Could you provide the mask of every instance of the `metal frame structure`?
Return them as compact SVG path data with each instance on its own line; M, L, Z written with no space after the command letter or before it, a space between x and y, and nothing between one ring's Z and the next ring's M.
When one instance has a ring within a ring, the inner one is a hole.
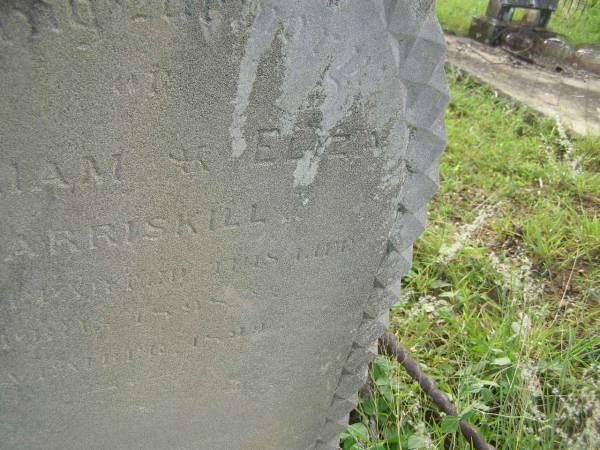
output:
M482 17L474 17L469 33L469 35L475 39L490 45L496 45L500 36L506 29L515 27L524 26L545 32L553 12L557 10L558 6L559 0L489 0L486 15ZM513 22L513 18L515 11L520 8L538 11L533 20L529 20L525 25Z
M511 22L515 11L518 8L537 10L539 11L539 17L538 22L536 25L540 27L546 27L550 19L552 12L557 10L559 0L490 0L487 9L486 16L492 18L499 20L501 22Z

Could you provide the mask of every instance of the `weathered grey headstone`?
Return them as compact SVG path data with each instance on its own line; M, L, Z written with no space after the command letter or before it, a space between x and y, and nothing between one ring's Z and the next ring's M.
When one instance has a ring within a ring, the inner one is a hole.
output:
M0 449L164 449L251 450L333 448L365 376L374 341L382 333L388 307L397 299L400 275L409 268L412 242L425 226L425 203L435 191L437 159L444 145L443 109L447 99L443 71L444 44L430 0L268 0L260 1L177 0L0 0Z

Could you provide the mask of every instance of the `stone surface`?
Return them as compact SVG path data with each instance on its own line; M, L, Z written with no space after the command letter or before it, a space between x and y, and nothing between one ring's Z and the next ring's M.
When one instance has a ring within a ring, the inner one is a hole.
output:
M587 44L579 47L575 53L575 63L579 68L600 74L600 44Z
M587 72L573 70L566 64L561 64L561 73L555 72L556 61L546 61L542 58L536 58L537 65L524 63L498 48L492 48L470 39L453 36L446 36L448 47L448 62L464 71L477 80L490 86L501 94L508 96L544 115L559 119L565 126L579 134L600 136L600 76ZM553 63L547 67L540 66L544 62Z
M336 448L336 438L355 402L375 340L383 330L388 309L399 293L399 277L410 266L411 244L425 224L425 204L437 187L437 159L444 145L443 112L447 99L443 70L444 43L430 1L307 0L223 1L1 0L0 5L0 449L204 449L211 450Z

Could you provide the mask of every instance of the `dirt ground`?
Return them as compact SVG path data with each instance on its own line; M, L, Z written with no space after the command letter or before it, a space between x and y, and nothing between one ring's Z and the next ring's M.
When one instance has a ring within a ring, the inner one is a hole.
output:
M500 93L509 96L543 114L556 117L567 127L579 134L586 135L600 135L600 76L568 67L545 66L535 65L516 57L499 47L490 47L470 39L446 35L448 49L448 62L467 72L476 79L490 85Z

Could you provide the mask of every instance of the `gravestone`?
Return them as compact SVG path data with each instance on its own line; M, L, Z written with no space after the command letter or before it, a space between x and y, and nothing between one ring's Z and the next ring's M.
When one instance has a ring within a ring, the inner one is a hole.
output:
M0 0L0 449L166 449L249 450L334 448L365 377L375 340L384 331L388 307L398 298L400 277L410 266L411 245L425 225L425 204L436 189L437 160L444 145L443 110L447 100L443 70L444 43L430 0L369 1L359 0L229 0Z

